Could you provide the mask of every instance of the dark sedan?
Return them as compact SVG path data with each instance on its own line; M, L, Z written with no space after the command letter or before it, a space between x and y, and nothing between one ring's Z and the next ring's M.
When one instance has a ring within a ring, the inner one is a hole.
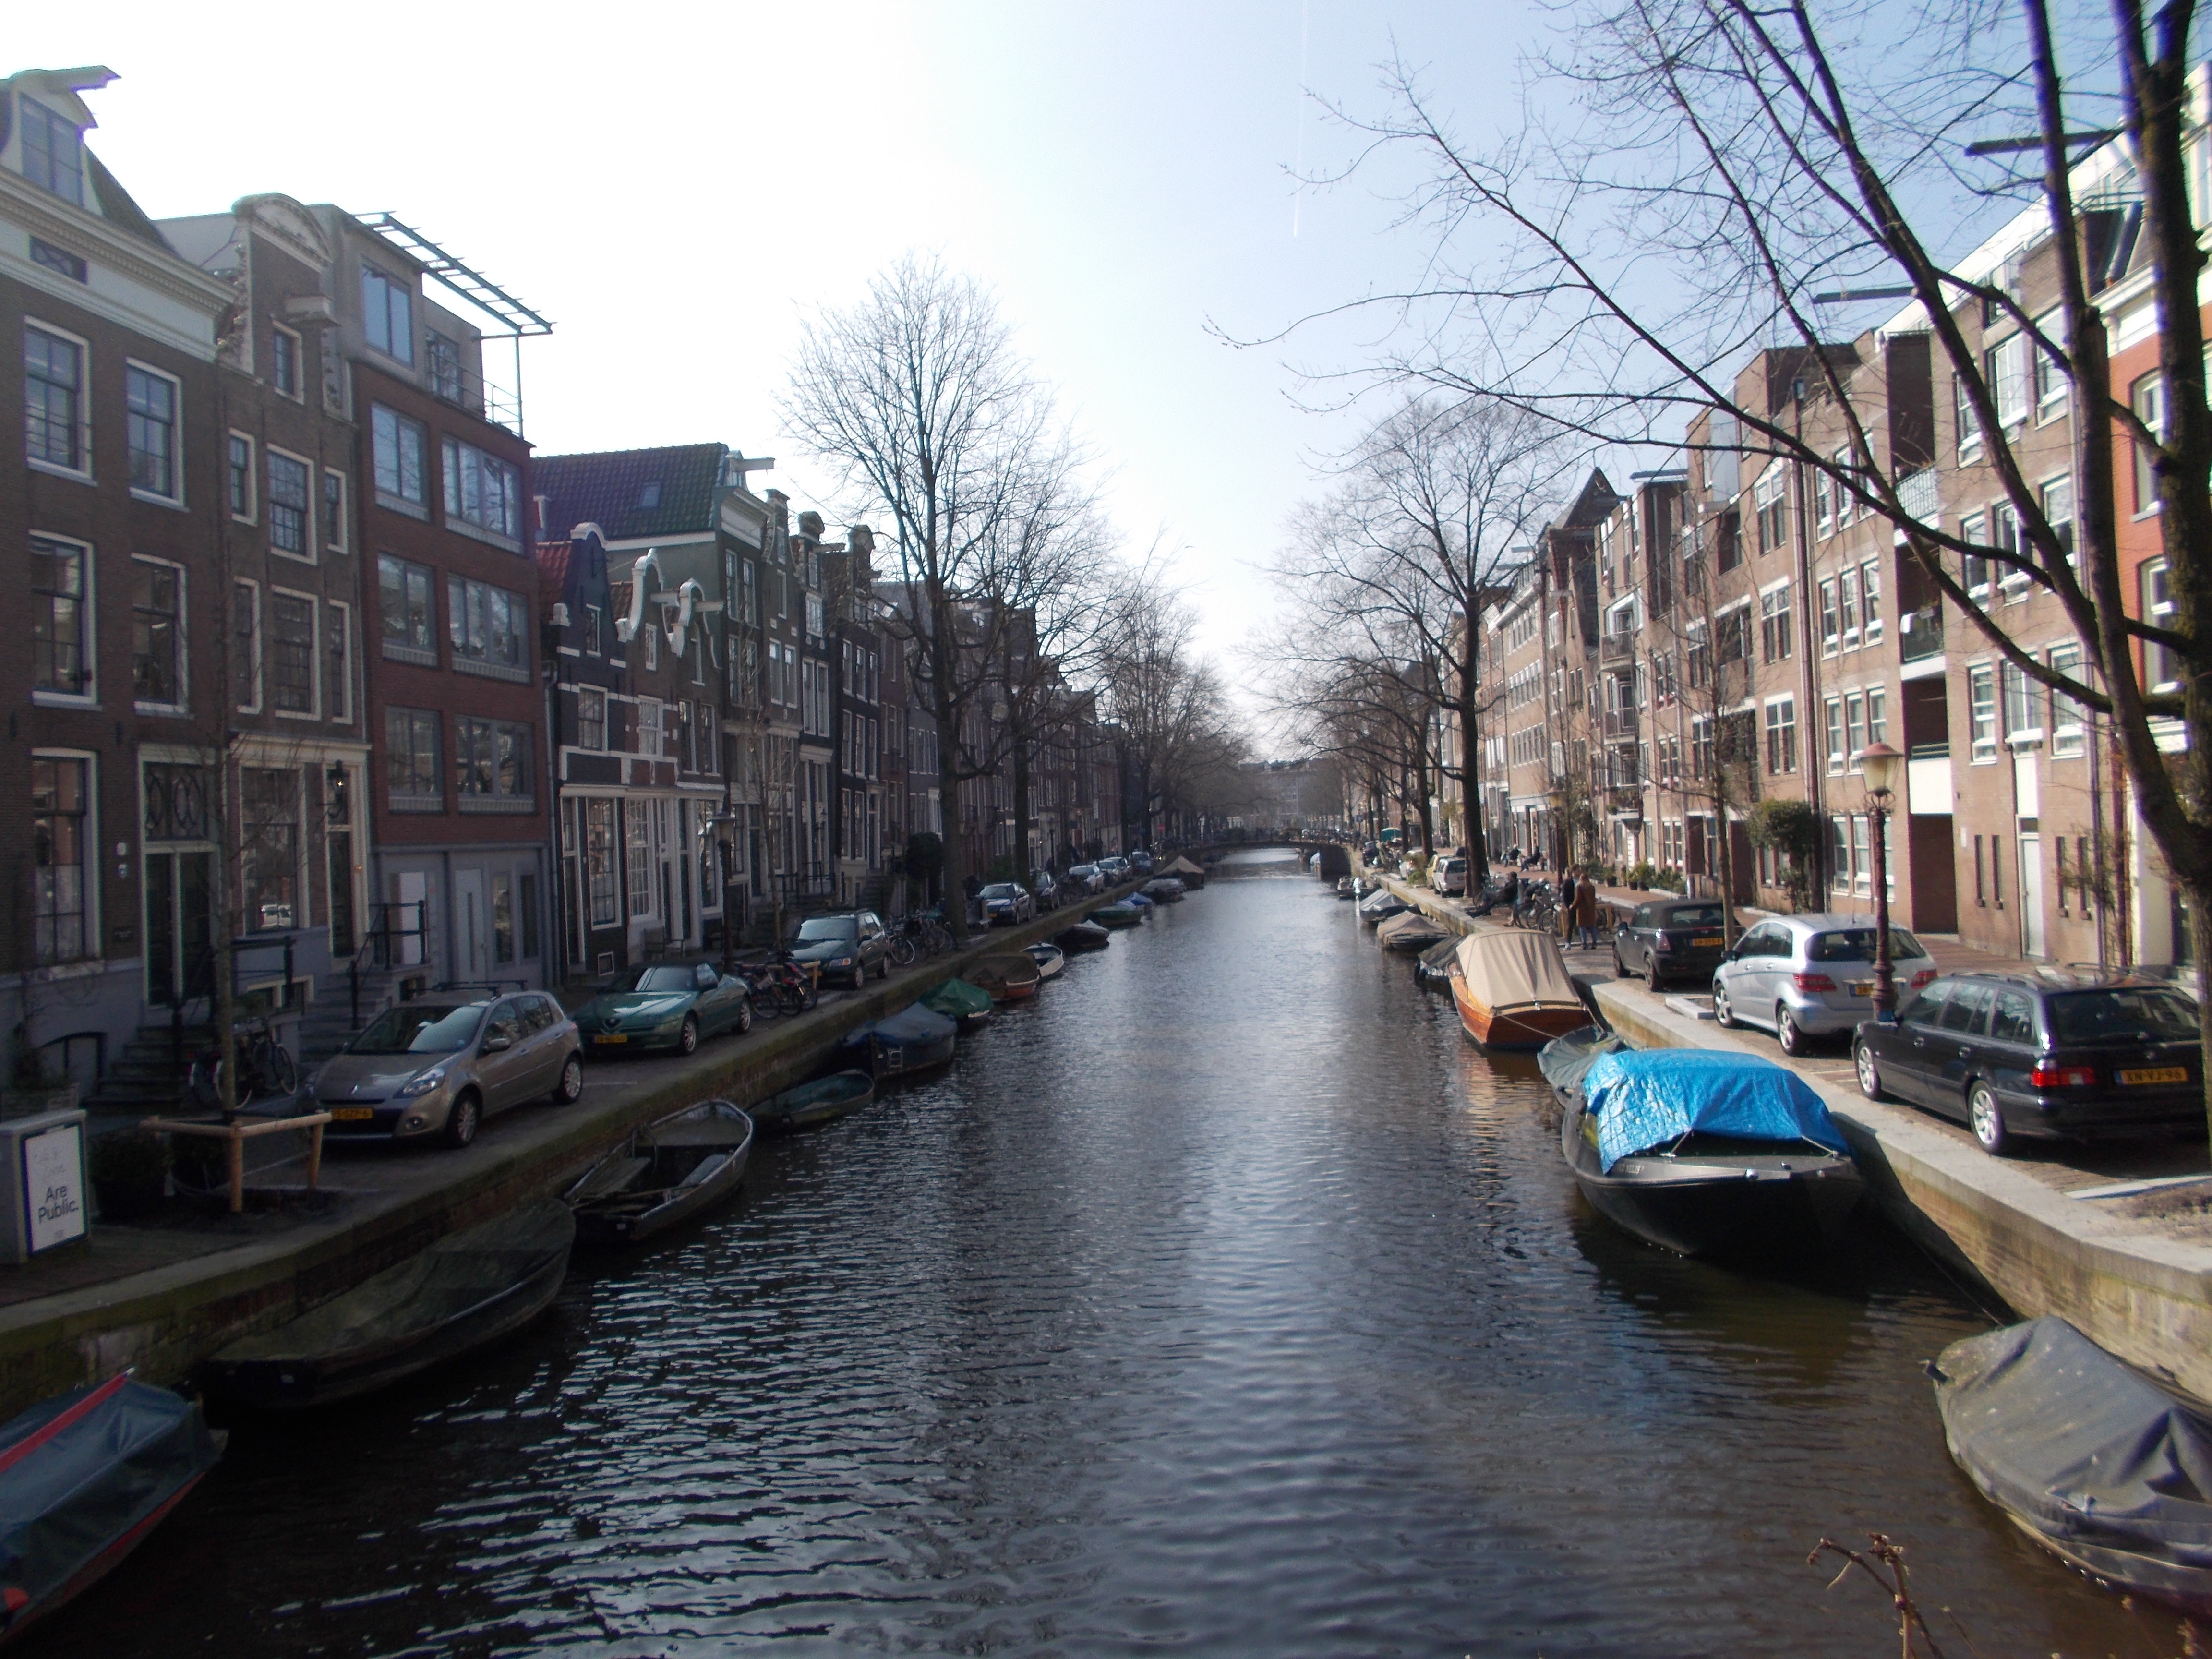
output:
M1642 975L1655 993L1673 979L1705 985L1723 957L1726 946L1726 917L1719 901L1682 899L1644 903L1619 923L1613 942L1613 961L1616 975Z
M1938 978L1904 1006L1896 1024L1861 1024L1853 1042L1859 1087L1871 1098L1899 1097L1966 1123L1986 1152L2002 1154L2015 1137L2093 1139L2205 1126L2203 1061L2196 1006L2161 982L2127 974L2028 976L1985 972Z

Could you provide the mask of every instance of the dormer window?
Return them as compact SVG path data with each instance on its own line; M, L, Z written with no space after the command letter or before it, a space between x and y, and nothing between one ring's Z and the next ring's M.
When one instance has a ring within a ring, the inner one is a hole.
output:
M661 484L658 479L646 483L641 489L638 502L639 508L653 508L658 507L660 501Z
M414 362L410 289L366 261L362 266L362 296L365 337L368 345L388 357L410 366Z
M23 175L32 183L81 207L84 204L82 131L74 121L26 96L21 100L23 119L21 156Z

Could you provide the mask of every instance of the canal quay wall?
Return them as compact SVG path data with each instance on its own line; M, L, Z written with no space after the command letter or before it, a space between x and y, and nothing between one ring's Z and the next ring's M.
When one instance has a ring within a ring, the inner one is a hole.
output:
M1636 981L1599 981L1590 988L1595 1006L1608 1026L1637 1048L1692 1048L1739 1051L1790 1066L1820 1097L1839 1126L1887 1218L1948 1267L1972 1279L2024 1316L2059 1315L2108 1351L2204 1399L2212 1399L2212 1248L2163 1235L2153 1223L2114 1212L2094 1200L2071 1197L2017 1165L1984 1153L1910 1107L1872 1102L1759 1043L1668 1006ZM1440 923L1464 934L1483 926L1438 896L1386 876L1387 886Z
M341 1212L266 1237L208 1235L205 1251L165 1265L0 1306L0 1421L52 1395L130 1370L154 1383L181 1382L206 1358L240 1337L278 1325L423 1249L441 1237L560 1188L635 1127L702 1099L720 1097L750 1103L807 1079L849 1031L902 1009L979 959L1048 938L1141 884L1131 883L1014 927L1000 929L959 952L930 959L807 1013L759 1023L746 1037L714 1041L682 1065L659 1065L649 1078L624 1077L628 1060L591 1066L584 1097L570 1107L520 1108L495 1117L467 1150L340 1148L324 1159L325 1186L340 1196ZM362 1170L364 1154L381 1183L377 1191L347 1193L348 1172ZM42 1262L9 1271L36 1274Z

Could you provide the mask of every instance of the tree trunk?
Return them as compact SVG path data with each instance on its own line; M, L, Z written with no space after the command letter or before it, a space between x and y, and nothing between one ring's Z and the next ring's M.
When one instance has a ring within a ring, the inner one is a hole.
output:
M1029 827L1030 820L1030 757L1028 739L1018 726L1012 735L1012 799L1015 824L1016 859L1015 879L1026 884L1032 867Z
M1479 891L1488 873L1486 830L1481 809L1480 738L1476 724L1475 657L1470 653L1468 672L1462 675L1459 711L1462 754L1461 763L1466 849L1469 867L1469 891Z

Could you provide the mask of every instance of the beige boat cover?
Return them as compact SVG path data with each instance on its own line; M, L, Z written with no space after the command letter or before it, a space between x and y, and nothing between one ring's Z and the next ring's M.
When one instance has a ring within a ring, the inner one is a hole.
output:
M1511 929L1472 933L1461 941L1455 958L1470 1000L1492 1010L1537 1004L1582 1006L1556 938L1547 931Z
M1179 857L1158 873L1175 876L1193 875L1203 876L1205 872L1203 869L1186 857Z
M1407 935L1440 939L1446 936L1447 931L1425 915L1418 911L1408 910L1382 923L1376 930L1377 940L1386 944Z

